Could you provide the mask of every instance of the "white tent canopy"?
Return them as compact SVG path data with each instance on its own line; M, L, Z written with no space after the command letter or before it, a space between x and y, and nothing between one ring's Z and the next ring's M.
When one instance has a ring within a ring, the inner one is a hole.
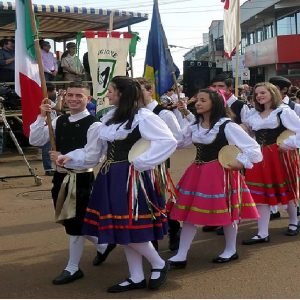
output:
M41 38L45 38L52 39L56 41L60 41L74 38L78 32L91 30L94 31L101 31L109 29L110 17L113 13L113 28L114 30L147 20L149 15L142 13L96 8L74 7L69 6L53 5L40 5L34 4L34 11L37 17L39 25L39 34ZM11 2L0 1L0 38L13 37L15 30L15 4Z

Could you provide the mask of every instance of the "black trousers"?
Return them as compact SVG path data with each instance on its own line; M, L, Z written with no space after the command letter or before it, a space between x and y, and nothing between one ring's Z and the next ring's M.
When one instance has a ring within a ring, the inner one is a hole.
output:
M171 238L176 236L180 229L180 222L176 220L170 219L169 214L168 217L168 221L169 231L169 235Z

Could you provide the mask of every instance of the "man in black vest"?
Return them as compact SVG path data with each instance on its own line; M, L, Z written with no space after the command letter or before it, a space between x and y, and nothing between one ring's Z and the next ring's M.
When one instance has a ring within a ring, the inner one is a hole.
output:
M215 89L225 90L225 95L227 106L231 109L234 114L234 120L237 124L241 124L242 122L243 115L248 109L247 110L247 105L242 101L237 98L233 93L234 89L233 79L228 77L227 76L223 74L219 74L212 80L211 87Z
M53 177L52 197L54 202L56 222L63 224L66 232L69 236L69 261L64 271L51 282L56 285L68 283L83 277L83 273L79 268L79 264L83 251L85 237L97 246L97 255L92 264L97 265L103 262L115 245L98 244L98 240L96 237L82 236L81 231L90 193L94 179L93 169L89 169L78 171L57 167ZM70 114L60 116L52 120L52 124L55 134L56 145L57 151L51 151L50 155L52 162L56 161L58 154L64 154L70 151L85 147L87 140L87 133L89 128L100 126L96 118L90 115L86 108L87 104L91 98L89 88L80 82L71 82L66 92L65 101L69 108ZM45 121L46 113L51 111L51 107L49 99L43 99L41 106L41 112L37 119L30 127L30 135L29 140L32 145L37 146L42 146L49 141L49 137L48 126L45 126Z

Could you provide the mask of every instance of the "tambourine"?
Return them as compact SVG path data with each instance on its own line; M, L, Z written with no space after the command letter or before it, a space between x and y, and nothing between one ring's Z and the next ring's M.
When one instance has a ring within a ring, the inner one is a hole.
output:
M237 147L233 145L227 145L223 147L222 147L218 155L218 159L221 165L225 168L231 168L230 165L234 165L238 162L236 158L239 153L241 153L241 150Z
M128 161L131 162L137 157L148 150L150 147L151 142L148 140L144 140L146 139L141 138L133 145L128 154Z
M276 142L278 146L282 145L284 140L285 140L291 136L296 134L294 133L296 132L294 132L290 130L284 130L277 138Z

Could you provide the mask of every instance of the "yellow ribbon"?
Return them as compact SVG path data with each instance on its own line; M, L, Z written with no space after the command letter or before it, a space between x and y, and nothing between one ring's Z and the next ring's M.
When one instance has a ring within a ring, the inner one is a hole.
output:
M64 220L74 218L76 215L76 179L78 173L82 173L93 172L93 169L75 170L69 170L62 168L58 167L57 170L60 173L66 173L67 175L65 176L60 188L56 204L55 213L55 222L59 223L63 223ZM67 196L66 193L66 188L67 190Z

